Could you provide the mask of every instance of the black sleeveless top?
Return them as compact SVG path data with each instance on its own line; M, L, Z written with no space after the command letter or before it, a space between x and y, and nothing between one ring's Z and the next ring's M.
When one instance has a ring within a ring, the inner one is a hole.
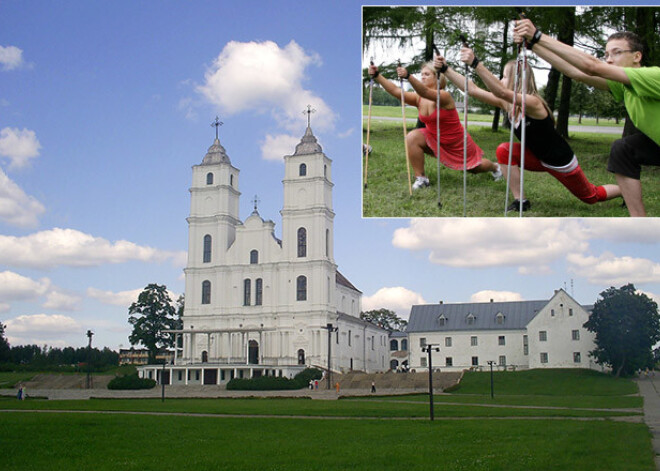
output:
M525 145L539 160L553 167L562 167L570 163L573 158L574 153L566 140L559 135L554 126L552 118L549 114L545 119L534 119L528 116L526 118L526 134ZM518 139L521 139L521 128L519 122L514 129L514 133Z

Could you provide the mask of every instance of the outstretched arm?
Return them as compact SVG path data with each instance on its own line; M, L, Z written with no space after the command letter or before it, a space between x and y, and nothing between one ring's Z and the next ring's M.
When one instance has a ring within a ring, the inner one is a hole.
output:
M574 80L578 81L602 90L609 90L606 79L600 77L588 75L564 60L542 44L538 43L533 48L534 53L549 63L563 74Z
M435 102L437 101L437 90L425 86L422 82L412 75L409 75L406 69L402 67L398 67L397 70L399 77L406 78L417 93L420 96ZM449 104L453 104L453 100L447 92L440 90L440 103L441 107Z
M506 110L506 103L496 97L492 93L482 89L475 84L470 80L468 80L468 94L473 97L484 103L501 108ZM458 88L465 93L465 77L450 67L448 67L444 72L445 76ZM434 66L436 70L442 70L447 63L444 57L436 56L434 60Z
M579 70L590 76L594 76L612 80L629 85L630 81L623 68L621 67L603 62L592 56L573 47L567 45L545 34L541 34L536 43L546 48ZM529 19L522 20L516 20L516 25L514 29L514 34L531 41L537 29Z
M382 75L378 73L378 68L374 65L369 66L369 75L374 78L375 81L382 86L385 91L397 99L401 100L401 88L397 86L389 80L385 79ZM404 99L407 104L413 106L417 106L417 94L410 92L404 92Z

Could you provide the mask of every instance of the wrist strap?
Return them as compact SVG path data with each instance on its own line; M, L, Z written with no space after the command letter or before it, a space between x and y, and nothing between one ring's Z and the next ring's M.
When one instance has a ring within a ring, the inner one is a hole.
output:
M439 69L437 69L440 73L444 74L448 69L449 68L448 64L444 63Z
M527 48L531 50L534 44L536 44L540 39L542 35L542 34L541 30L537 28L531 40L527 42Z
M378 78L379 73L378 69L372 77L374 80L377 76Z
M410 76L410 74L407 70L407 75L403 77L404 79L408 80Z
M480 62L478 58L475 55L474 59L471 64L471 66L474 70L477 67Z

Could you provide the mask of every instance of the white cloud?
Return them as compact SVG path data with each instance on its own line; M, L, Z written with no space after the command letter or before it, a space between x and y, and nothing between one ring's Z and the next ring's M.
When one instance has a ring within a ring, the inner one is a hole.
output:
M80 324L72 318L67 316L57 314L53 315L39 314L33 315L25 315L19 316L13 319L8 319L5 323L7 327L6 331L8 335L27 334L33 335L59 333L71 333L82 330Z
M371 296L363 296L362 305L363 311L375 310L383 308L391 310L395 312L400 318L408 319L412 305L421 304L426 304L426 302L420 294L403 287L383 287Z
M489 219L412 219L408 227L395 230L392 243L396 247L409 250L429 251L429 260L433 263L454 267L467 268L518 266L520 270L534 270L538 272L547 273L550 269L549 265L569 253L576 252L583 252L589 247L579 222L556 219L530 219L495 220Z
M104 304L120 306L128 309L131 304L136 301L139 295L144 289L138 289L118 292L106 291L90 287L86 290L88 296L97 300Z
M179 262L182 258L180 252L169 252L142 246L123 240L117 241L113 243L103 238L92 236L76 230L56 228L51 230L38 232L24 237L6 236L0 235L0 263L7 265L40 268L51 268L59 265L81 267L96 266L109 263L121 263L129 261L158 262L173 258Z
M65 293L56 290L52 290L47 295L47 300L42 306L47 309L71 311L78 310L82 298L78 296Z
M222 112L229 115L247 111L254 111L258 113L269 113L288 130L300 130L304 119L301 114L309 103L316 111L313 121L313 128L322 130L333 129L335 114L322 99L313 92L304 88L305 72L309 65L321 66L321 58L316 54L307 52L293 40L283 48L271 41L243 43L231 40L223 49L206 73L204 84L196 88L209 102L221 108Z
M269 134L267 134L264 142L263 140L261 146L262 157L266 160L270 160L283 162L283 157L286 155L291 155L295 150L296 145L300 142L301 137L297 137L283 134L274 136Z
M337 134L337 137L342 139L348 137L352 135L355 129L356 128L350 128L345 131Z
M38 223L38 217L45 212L45 207L36 199L28 195L0 169L0 219L11 225L19 227L35 227Z
M19 48L14 46L0 46L0 62L3 70L12 70L16 69L20 67L24 64L22 55L23 51Z
M491 300L495 302L522 301L523 299L520 293L505 291L483 290L473 294L470 299L470 302L478 303L481 302L490 302Z
M569 270L579 276L583 277L593 284L612 286L620 286L630 283L636 284L641 283L660 283L660 263L646 259L627 256L618 257L609 252L605 252L599 256L589 256L576 253L568 255L567 260L570 264Z
M36 133L31 130L6 127L0 130L0 156L10 158L10 168L18 168L26 166L31 158L39 157L40 144L36 137Z
M0 299L5 302L7 301L34 300L46 294L51 287L51 282L47 277L37 281L10 271L0 272Z
M660 231L660 218L604 218L604 219L586 220L583 228L585 236L594 239L598 239L628 243L646 243L657 244Z

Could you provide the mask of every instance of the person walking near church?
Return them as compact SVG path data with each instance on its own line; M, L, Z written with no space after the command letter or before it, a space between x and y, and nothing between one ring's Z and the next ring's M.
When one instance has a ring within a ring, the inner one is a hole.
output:
M376 382L372 381L371 386L371 393L376 393L376 388L375 383Z

